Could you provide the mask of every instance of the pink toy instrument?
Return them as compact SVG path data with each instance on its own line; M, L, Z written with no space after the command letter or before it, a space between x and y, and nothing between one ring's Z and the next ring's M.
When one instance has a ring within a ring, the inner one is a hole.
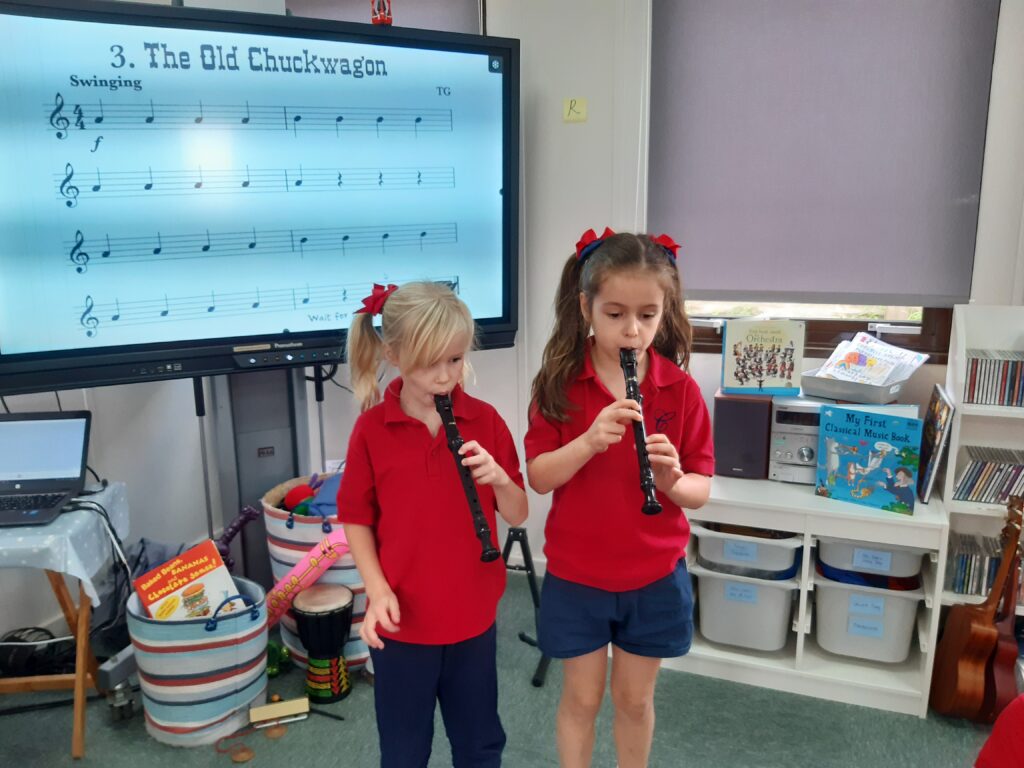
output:
M339 526L311 548L307 554L280 580L272 588L267 594L268 616L268 627L274 626L288 609L298 594L315 583L337 559L348 552L349 548L343 531Z

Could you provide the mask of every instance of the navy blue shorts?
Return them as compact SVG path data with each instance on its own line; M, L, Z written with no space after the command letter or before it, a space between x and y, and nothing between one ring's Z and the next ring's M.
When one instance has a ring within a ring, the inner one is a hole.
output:
M544 579L540 603L539 644L544 654L553 658L573 658L593 652L611 643L630 653L646 657L667 658L685 655L690 649L693 631L693 601L692 584L686 566L685 559L681 559L671 574L639 589L622 592L611 592L571 582L548 573Z

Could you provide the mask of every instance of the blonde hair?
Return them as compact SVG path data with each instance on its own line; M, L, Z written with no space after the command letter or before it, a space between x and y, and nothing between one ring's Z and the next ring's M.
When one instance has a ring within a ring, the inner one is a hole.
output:
M435 364L455 339L464 334L468 350L475 342L475 325L469 309L446 284L433 282L414 282L403 285L388 297L383 306L381 333L372 326L373 318L369 313L356 314L348 333L347 354L354 395L364 411L381 401L377 376L383 359L385 344L402 362L402 367L413 370Z
M568 385L582 371L589 328L579 305L582 292L589 307L604 281L611 275L632 272L648 276L657 281L664 292L663 316L652 345L657 352L677 365L687 368L692 344L692 330L686 314L679 271L662 246L653 242L649 235L621 233L608 237L581 263L574 253L564 265L555 300L555 327L544 350L540 370L532 384L532 404L544 417L554 421L567 421L570 403L567 394Z

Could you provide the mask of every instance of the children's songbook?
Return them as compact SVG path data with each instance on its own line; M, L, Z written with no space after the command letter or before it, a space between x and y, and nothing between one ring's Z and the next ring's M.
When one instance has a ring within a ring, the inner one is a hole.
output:
M877 406L869 410L823 405L821 409L816 489L818 495L904 514L913 514L916 492L922 434L922 420L914 417L916 406Z
M951 428L953 413L955 409L954 403L942 386L935 384L924 419L921 452L921 468L918 484L918 496L923 503L928 503Z
M791 320L731 319L726 321L723 333L723 357L721 389L724 393L778 395L799 395L805 334L805 322Z
M132 581L141 603L151 618L162 620L185 620L209 617L225 599L236 596L239 592L212 539L207 540ZM222 610L222 615L242 608L244 603L239 599L227 604Z

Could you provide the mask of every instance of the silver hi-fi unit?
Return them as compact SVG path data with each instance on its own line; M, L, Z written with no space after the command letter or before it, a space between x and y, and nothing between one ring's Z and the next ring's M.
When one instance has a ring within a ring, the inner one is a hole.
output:
M831 401L800 397L777 397L773 399L771 433L769 453L769 479L779 481L811 485L815 483L821 405Z

